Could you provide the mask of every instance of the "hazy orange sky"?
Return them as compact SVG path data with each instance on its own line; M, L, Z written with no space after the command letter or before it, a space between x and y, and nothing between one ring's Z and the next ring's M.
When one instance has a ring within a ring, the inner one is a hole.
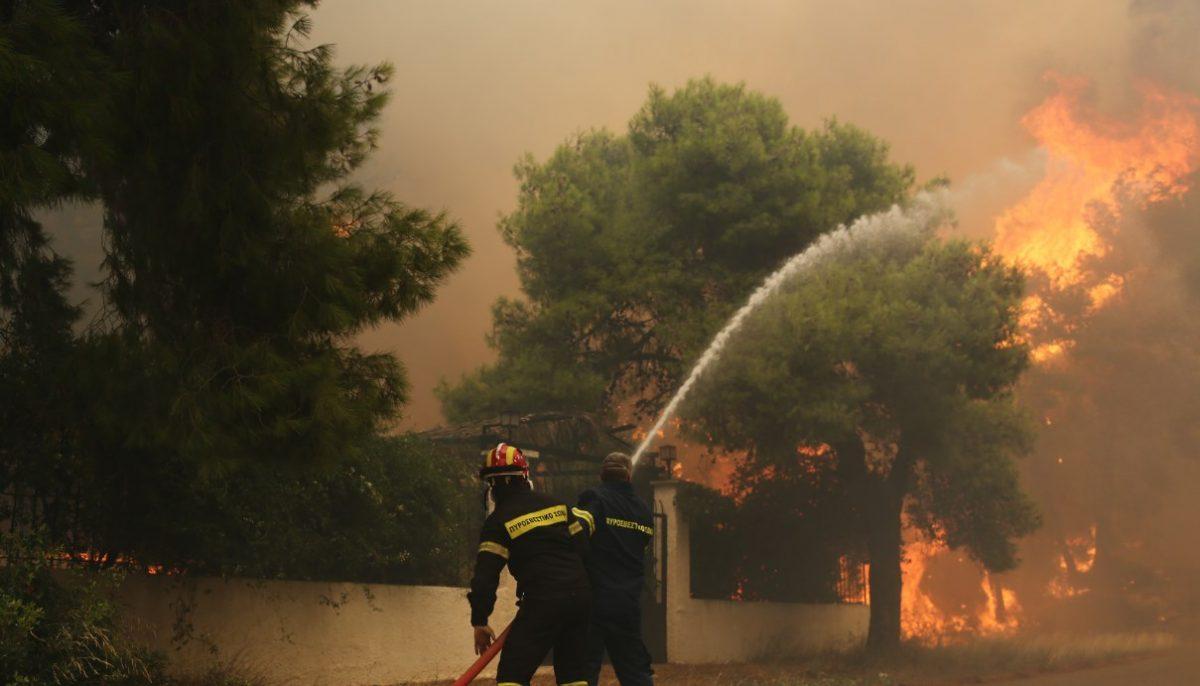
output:
M644 100L650 82L673 88L706 73L778 97L797 126L811 127L832 116L861 126L892 142L895 159L915 164L921 179L944 173L958 180L1003 158L1025 155L1031 144L1018 119L1049 90L1040 77L1049 68L1101 80L1100 96L1120 101L1137 21L1125 0L988 1L950 2L944 0L800 2L401 2L385 0L326 0L315 13L314 40L336 44L339 63L389 61L395 65L394 98L383 117L381 149L359 176L364 183L390 190L410 204L447 211L460 221L475 253L440 291L437 302L402 324L382 326L360 338L367 349L393 351L407 365L413 392L404 425L422 429L442 420L432 389L441 377L454 378L491 357L484 341L494 298L518 293L513 254L495 232L496 217L514 207L517 190L511 167L525 151L543 159L570 133L595 126L620 130Z

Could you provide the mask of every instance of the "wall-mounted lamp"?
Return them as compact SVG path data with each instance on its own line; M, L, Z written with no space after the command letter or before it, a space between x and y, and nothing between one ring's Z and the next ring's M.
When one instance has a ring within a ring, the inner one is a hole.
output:
M674 465L677 459L676 447L669 444L659 445L655 462L663 470L665 479L674 479Z

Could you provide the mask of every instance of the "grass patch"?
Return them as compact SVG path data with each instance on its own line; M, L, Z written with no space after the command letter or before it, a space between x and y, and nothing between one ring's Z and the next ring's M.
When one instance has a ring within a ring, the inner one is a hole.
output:
M1016 676L1097 666L1162 652L1177 645L1177 640L1167 633L1123 633L1084 636L1076 635L1050 635L1019 637L982 638L963 643L936 647L907 646L896 655L885 658L862 658L891 661L895 668L910 670L917 674L933 676L940 674L950 677L975 677Z
M213 668L204 673L173 678L166 682L166 686L267 686L268 680L258 676L251 675L244 670L235 667L223 666Z

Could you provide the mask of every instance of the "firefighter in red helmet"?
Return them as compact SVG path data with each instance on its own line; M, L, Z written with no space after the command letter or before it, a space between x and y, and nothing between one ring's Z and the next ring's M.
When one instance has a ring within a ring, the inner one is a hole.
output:
M531 489L527 462L519 448L502 443L489 451L479 476L486 482L495 507L484 523L469 595L476 653L483 653L496 637L487 621L494 608L500 573L506 565L517 582L518 611L500 657L497 675L498 686L527 686L537 668L553 648L555 677L559 685L586 686L587 674L586 654L591 598L588 576L582 560L588 539L577 517L565 503Z

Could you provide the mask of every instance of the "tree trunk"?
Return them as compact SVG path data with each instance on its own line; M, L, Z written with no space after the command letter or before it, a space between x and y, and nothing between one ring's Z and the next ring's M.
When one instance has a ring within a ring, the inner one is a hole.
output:
M901 632L901 605L902 591L901 552L902 548L901 527L902 492L897 492L888 481L880 480L870 491L869 501L866 505L868 531L870 620L867 647L873 653L885 652L899 646Z
M834 445L838 458L838 470L861 507L865 528L869 566L869 599L870 613L867 649L874 653L884 652L899 646L901 632L902 575L901 570L903 504L913 466L913 452L901 446L894 459L890 471L885 475L875 474L867 467L865 447L859 437L855 436Z

